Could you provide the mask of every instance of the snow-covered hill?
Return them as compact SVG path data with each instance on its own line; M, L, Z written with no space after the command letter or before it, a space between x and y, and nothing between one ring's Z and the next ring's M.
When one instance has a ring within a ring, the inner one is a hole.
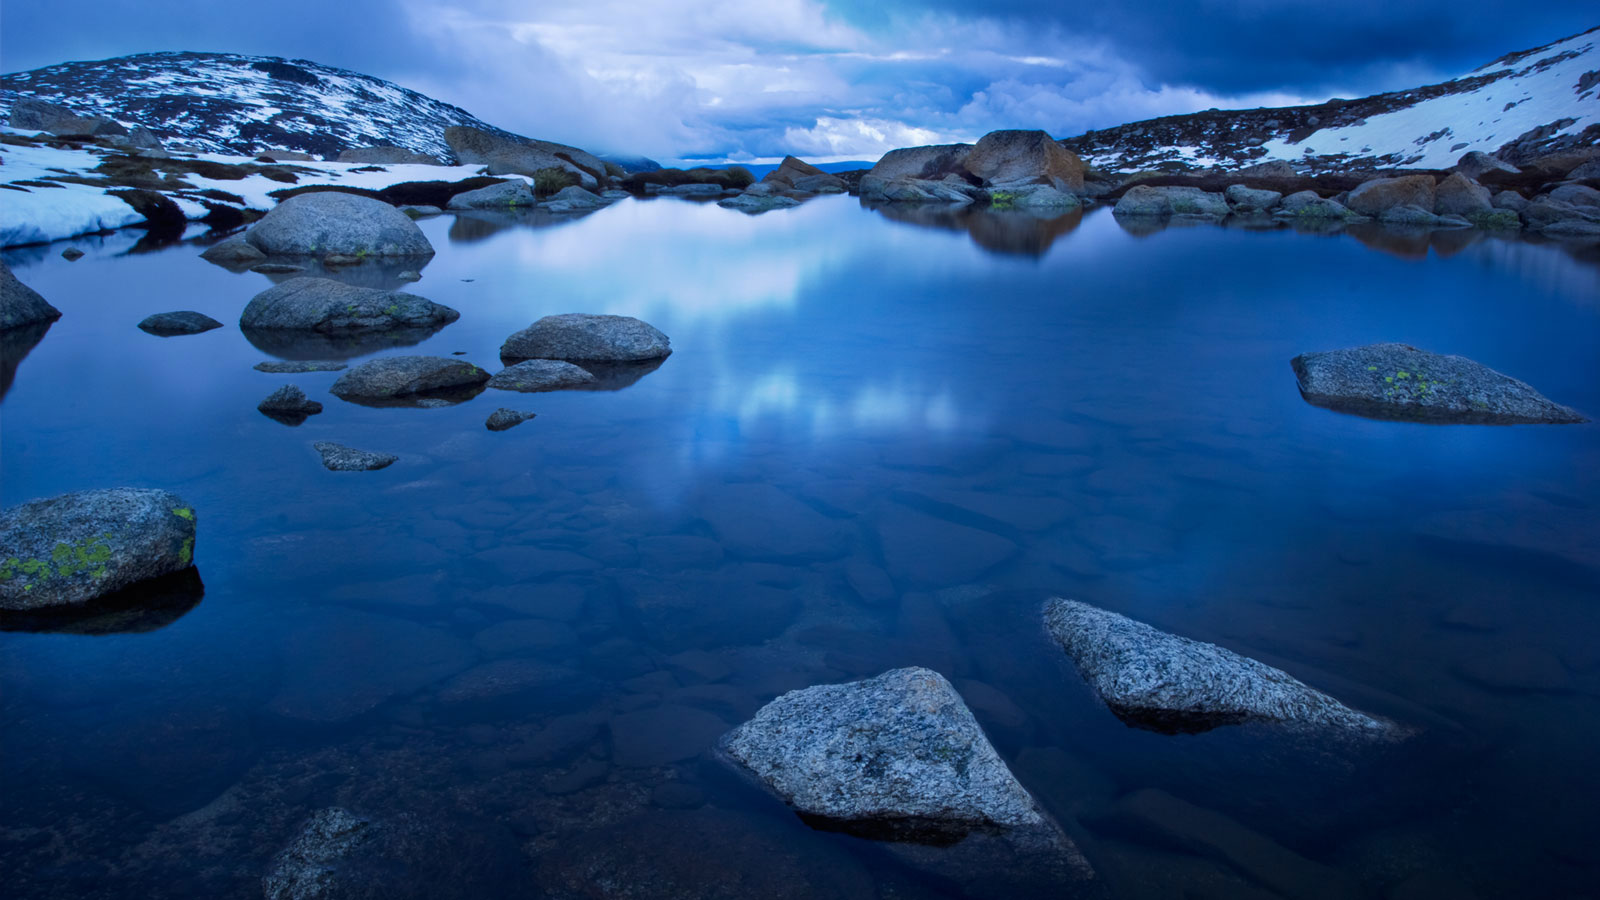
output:
M301 60L216 53L168 52L133 55L100 61L71 62L0 77L0 122L9 115L11 104L20 93L66 106L76 113L97 115L146 127L164 140L188 144L208 152L247 155L267 150L289 150L331 157L348 148L378 145L397 146L449 160L451 155L442 135L446 126L465 125L507 135L459 108L377 78Z
M1516 161L1571 147L1600 145L1600 31L1600 27L1536 49L1513 53L1447 82L1353 100L1333 100L1314 106L1206 112L1141 121L1061 140L1088 162L1104 169L1125 171L1190 166L1239 167L1276 159L1303 164L1309 170L1404 167L1436 169L1450 167L1466 152L1483 151Z

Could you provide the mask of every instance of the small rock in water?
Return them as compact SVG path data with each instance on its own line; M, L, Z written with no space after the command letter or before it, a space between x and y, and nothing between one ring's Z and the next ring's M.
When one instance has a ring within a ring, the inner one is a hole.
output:
M487 429L496 432L507 430L531 419L535 418L536 414L529 412L522 412L505 408L499 408L488 417L486 424Z
M287 274L300 272L304 271L303 267L284 263L262 263L251 268L250 271L262 274Z
M587 370L568 362L546 359L532 359L507 367L490 378L488 386L496 389L528 392L551 391L594 382L596 377Z
M1116 715L1129 725L1163 733L1191 733L1249 721L1268 721L1302 729L1337 728L1362 736L1384 738L1402 736L1395 724L1355 711L1283 672L1215 645L1170 634L1116 613L1076 601L1054 598L1044 608L1045 628L1073 660L1078 669Z
M258 371L274 374L296 374L301 373L341 371L347 368L347 364L339 362L323 361L264 361L253 367Z
M177 311L150 315L140 322L137 327L148 333L163 337L196 334L222 327L222 323L196 311Z
M60 256L69 261L75 261L81 258L85 255L84 251L77 248L68 248L62 252Z
M309 400L303 391L297 386L291 384L280 387L258 405L258 410L264 414L290 425L300 425L308 416L321 413L323 409L322 403Z
M1438 354L1399 343L1384 343L1333 351L1304 354L1291 360L1303 398L1313 405L1369 418L1449 424L1570 424L1588 421L1582 414L1551 401L1528 385L1464 357Z
M194 509L178 496L162 490L121 488L78 492L26 503L0 513L0 609L24 610L83 603L145 580L189 569L192 565L197 522Z
M398 460L396 455L360 450L336 443L319 441L314 443L314 447L319 453L326 468L332 471L367 471L385 468Z

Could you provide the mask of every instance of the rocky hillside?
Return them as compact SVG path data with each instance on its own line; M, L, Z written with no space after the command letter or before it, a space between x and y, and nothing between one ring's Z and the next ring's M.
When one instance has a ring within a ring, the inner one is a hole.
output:
M1447 82L1352 100L1336 99L1313 106L1205 112L1147 120L1092 132L1060 141L1089 163L1104 170L1127 171L1156 169L1172 171L1198 167L1236 168L1273 160L1291 161L1307 172L1391 167L1440 169L1453 165L1465 152L1484 151L1516 163L1558 151L1600 144L1600 36L1599 28L1538 48L1512 53Z
M97 115L144 127L162 139L211 152L246 156L270 150L301 152L330 158L347 149L377 145L400 147L448 161L452 156L443 136L447 126L468 126L514 137L483 122L462 109L377 78L301 60L216 53L168 52L134 55L99 61L71 62L0 77L0 121L4 121L19 94L64 105L80 115Z

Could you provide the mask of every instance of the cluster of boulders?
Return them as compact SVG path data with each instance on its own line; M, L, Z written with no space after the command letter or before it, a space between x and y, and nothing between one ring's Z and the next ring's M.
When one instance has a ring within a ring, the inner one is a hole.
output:
M778 168L770 172L758 182L747 187L743 192L718 202L723 207L753 214L797 206L803 201L822 195L847 193L848 186L844 179L824 171L793 156L786 156Z
M1068 209L1082 205L1086 168L1078 157L1042 131L1005 130L988 133L975 144L958 144L905 148L889 152L860 179L858 191L862 200L878 202L929 202L955 204L987 203L1000 207Z
M1600 236L1600 191L1575 181L1558 185L1530 200L1510 188L1495 192L1477 181L1468 171L1500 171L1482 168L1480 160L1465 164L1440 179L1426 172L1368 179L1349 190L1326 197L1310 189L1285 194L1236 182L1220 192L1192 186L1135 184L1122 192L1113 210L1118 217L1160 216L1219 221L1229 216L1269 216L1286 221L1379 222L1387 225L1438 228L1526 229L1554 235Z

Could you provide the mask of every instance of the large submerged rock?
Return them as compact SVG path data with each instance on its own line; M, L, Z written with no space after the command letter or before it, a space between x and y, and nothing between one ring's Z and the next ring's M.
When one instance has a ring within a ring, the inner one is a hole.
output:
M17 279L8 266L0 260L0 331L51 321L60 318L61 312L50 304L39 294Z
M905 668L853 683L815 686L785 693L759 710L753 719L723 737L721 749L780 795L802 815L825 824L880 836L908 837L960 835L975 829L1041 827L1048 821L1036 803L1001 760L961 698L943 676L924 668Z
M29 610L87 602L140 582L188 569L192 565L196 528L195 510L178 496L162 490L119 488L78 492L23 504L0 513L0 610Z
M1221 726L1255 721L1275 723L1301 729L1338 729L1366 737L1387 738L1401 735L1395 724L1354 710L1281 671L1218 646L1166 633L1136 620L1077 601L1054 598L1044 608L1045 628L1067 653L1084 677L1118 717L1130 725L1164 733L1199 732Z
M639 319L625 316L584 314L563 314L544 317L508 338L501 347L500 356L506 360L543 359L579 361L634 362L665 358L671 353L670 340L665 334Z
M369 197L336 191L316 191L290 197L271 210L243 236L246 241L268 256L323 256L331 253L361 257L432 257L434 249L412 219L389 204Z
M359 287L324 278L296 277L263 291L249 302L241 315L240 326L244 329L309 331L323 333L353 333L415 328L434 328L459 319L458 311L412 294Z
M1543 396L1529 385L1463 357L1437 354L1399 343L1384 343L1360 347L1299 355L1292 362L1302 396L1312 405L1371 418L1447 424L1570 424L1588 421L1584 416Z

